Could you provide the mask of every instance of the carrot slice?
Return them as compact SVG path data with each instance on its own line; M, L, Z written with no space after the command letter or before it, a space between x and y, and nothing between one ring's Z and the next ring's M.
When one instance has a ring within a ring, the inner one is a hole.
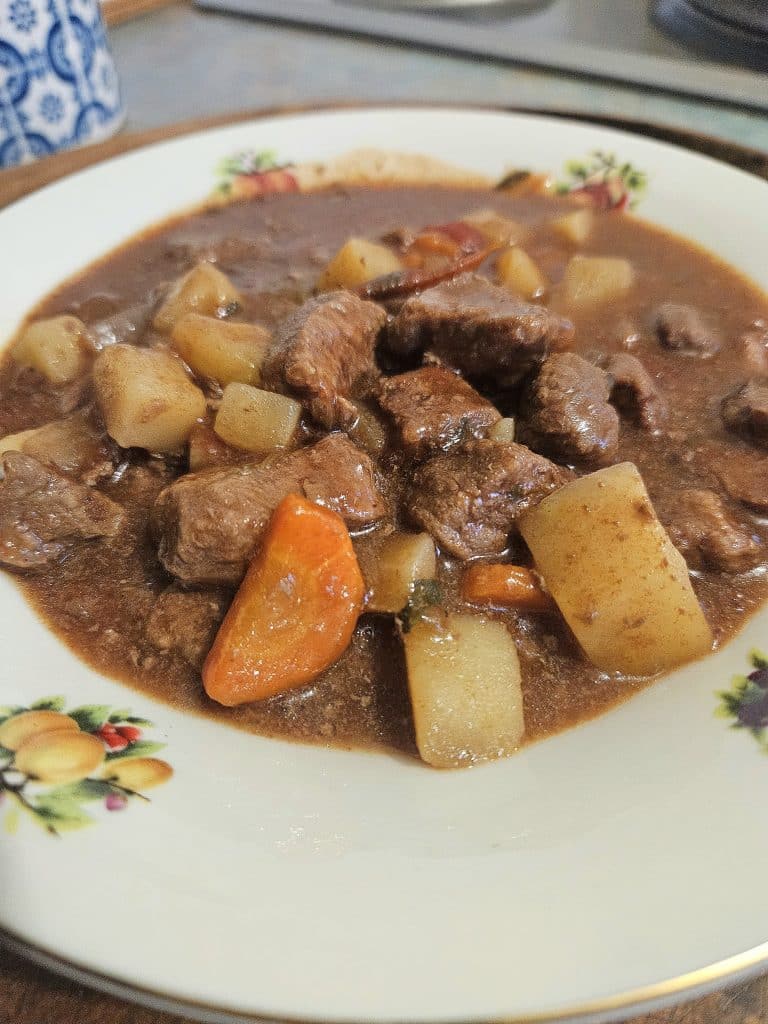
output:
M461 586L462 595L465 600L472 603L514 607L527 611L545 611L552 610L554 606L552 599L543 588L532 571L528 568L506 564L477 563L468 567L463 574Z
M348 645L364 601L365 586L347 529L339 515L295 495L289 495L279 504L272 517L261 550L253 560L221 626L203 668L203 683L208 696L227 707L262 699L305 684L338 659Z

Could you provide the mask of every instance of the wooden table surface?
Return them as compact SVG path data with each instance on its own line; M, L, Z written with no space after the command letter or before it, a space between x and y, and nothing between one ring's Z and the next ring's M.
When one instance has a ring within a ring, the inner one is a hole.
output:
M63 978L0 947L0 1024L177 1024L181 1021L192 1024L193 1018L145 1009ZM25 168L0 171L0 208L46 184L91 164L158 140L255 116L255 112L207 119L130 135L122 135L96 146L57 155ZM768 1024L768 975L705 997L681 1004L672 1009L634 1018L632 1024ZM599 121L679 144L721 159L768 180L768 154L713 139L639 122L629 124L609 118L593 118ZM2 880L0 876L0 900L2 892Z

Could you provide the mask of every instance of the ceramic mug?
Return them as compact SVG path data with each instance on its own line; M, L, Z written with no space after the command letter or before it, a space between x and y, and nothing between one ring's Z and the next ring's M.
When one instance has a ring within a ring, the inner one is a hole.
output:
M100 141L112 135L123 123L124 113L117 75L107 41L98 0L0 0L0 169L25 163L59 150Z

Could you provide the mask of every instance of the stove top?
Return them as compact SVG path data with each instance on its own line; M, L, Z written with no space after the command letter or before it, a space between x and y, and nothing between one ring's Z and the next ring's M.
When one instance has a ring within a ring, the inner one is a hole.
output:
M768 72L768 5L750 0L658 0L652 13L656 23L677 39L714 59L764 72Z
M728 0L727 4L706 0L556 0L547 4L506 0L195 0L199 7L408 43L630 83L654 89L687 94L768 110L768 78L759 58L767 52L765 40L735 22L726 23L706 11L716 7L754 6L756 0ZM737 49L737 44L750 44L752 59L748 64L744 49ZM736 63L723 62L729 55ZM721 29L717 40L713 28Z

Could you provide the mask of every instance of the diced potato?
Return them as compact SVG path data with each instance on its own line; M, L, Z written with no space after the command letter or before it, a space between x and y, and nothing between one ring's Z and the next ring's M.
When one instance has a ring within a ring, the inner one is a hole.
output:
M33 368L55 385L67 384L85 373L94 352L85 325L75 316L63 315L38 321L27 326L12 347L10 354L18 364Z
M270 332L259 325L225 321L196 313L189 313L175 323L171 331L172 345L197 375L215 380L224 386L234 381L254 385L261 383L261 368L271 340Z
M118 343L103 350L94 364L93 376L97 399L109 434L122 447L141 447L153 452L175 452L185 443L195 422L206 413L206 401L202 392L189 378L181 362L173 355L164 351L142 348Z
M496 422L491 428L489 432L489 438L495 441L501 442L510 443L515 441L515 436L516 426L514 418L510 417L504 417Z
M348 432L354 442L371 454L379 454L386 445L388 438L387 428L380 415L375 412L371 407L359 401L356 405L359 412L358 420Z
M354 289L376 278L400 271L403 265L395 253L387 247L361 238L351 238L341 248L326 267L317 283L317 289L322 292L339 288Z
M568 242L577 245L584 244L592 230L594 222L594 211L584 208L572 212L553 220L551 225L558 235Z
M634 271L631 264L625 259L609 257L589 257L578 255L572 257L567 266L562 285L562 296L566 304L572 306L589 306L603 304L619 297L629 290L634 281Z
M210 426L204 423L196 423L189 434L188 463L190 472L195 472L209 467L233 464L247 458L242 450L234 448L221 439Z
M386 539L378 553L377 561L366 581L369 589L368 610L387 613L396 613L402 610L409 601L412 584L419 580L435 579L437 568L435 546L431 536L425 533L415 534L395 533Z
M546 280L536 264L524 250L518 247L509 247L501 252L496 262L496 272L498 283L521 297L529 300L541 296L547 288Z
M157 331L169 332L178 320L190 312L194 312L209 316L215 316L240 304L241 296L228 277L210 263L204 262L197 265L173 285L162 305L155 315L153 325Z
M404 638L407 673L418 747L422 759L432 766L443 768L459 767L509 755L519 746L524 730L521 672L515 643L503 624L478 615L448 614L434 607L418 618Z
M686 563L659 522L637 468L632 463L621 463L577 479L549 496L519 520L520 529L549 590L590 661L602 670L645 675L668 669L710 651L713 637L690 582Z
M289 446L294 436L301 414L301 404L283 395L261 390L241 383L232 383L226 387L215 419L214 428L217 434L230 445L253 452L266 453L272 450Z
M490 245L505 245L519 243L527 233L527 228L522 224L498 214L495 210L489 208L475 211L463 217L463 221L479 230Z

